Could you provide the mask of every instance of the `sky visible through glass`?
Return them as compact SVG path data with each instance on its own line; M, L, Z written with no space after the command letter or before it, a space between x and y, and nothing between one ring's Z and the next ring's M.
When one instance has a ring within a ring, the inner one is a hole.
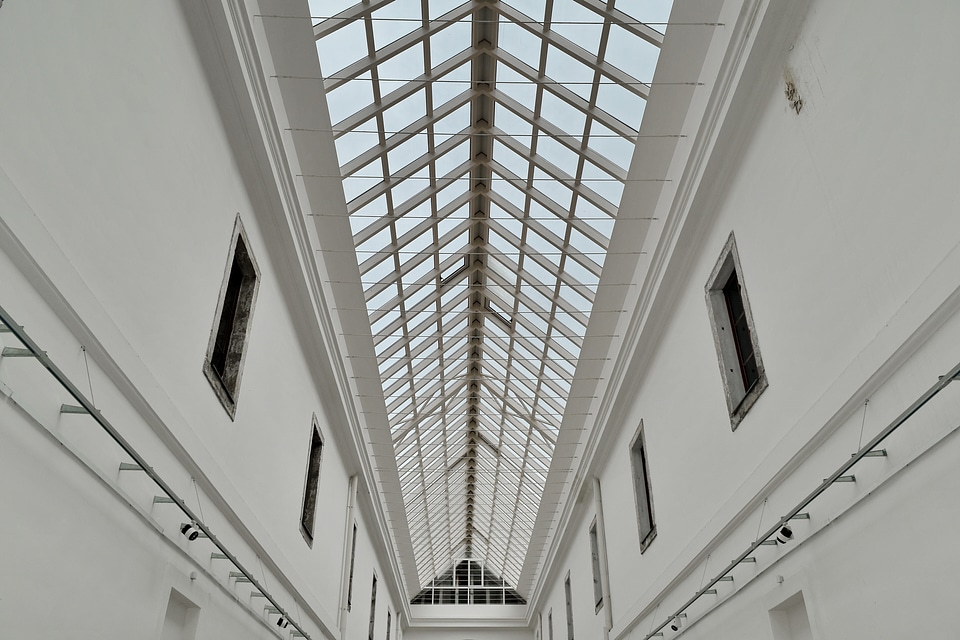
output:
M470 557L512 586L518 583L581 349L671 6L671 0L514 0L497 2L448 0L310 0L318 51L388 414L420 586Z

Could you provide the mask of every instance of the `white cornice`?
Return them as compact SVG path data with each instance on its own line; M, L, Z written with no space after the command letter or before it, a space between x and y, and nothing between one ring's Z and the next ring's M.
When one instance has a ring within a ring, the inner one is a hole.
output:
M324 285L323 268L315 253L319 244L305 221L311 207L302 203L296 177L300 172L297 156L285 143L286 107L281 92L269 89L276 84L271 77L279 75L273 67L276 53L290 44L271 40L266 30L254 23L256 14L270 14L260 0L207 0L214 18L226 21L231 40L219 42L221 59L229 78L229 95L218 95L221 110L226 102L237 112L231 114L244 130L247 148L255 159L260 188L269 204L256 212L261 220L265 238L281 272L280 280L301 338L313 343L304 345L304 355L316 377L318 393L324 398L326 408L339 416L348 429L332 429L342 451L357 466L368 489L377 485L364 433L364 421L354 400L355 396L338 338L343 331L331 309L336 307ZM371 517L372 535L378 559L392 578L386 583L395 601L403 606L407 600L385 512L378 492L359 492L362 510ZM301 7L307 32L306 49L312 50L307 6L304 1ZM328 622L323 628L332 638L340 635L335 625ZM283 14L290 15L298 8L286 1Z

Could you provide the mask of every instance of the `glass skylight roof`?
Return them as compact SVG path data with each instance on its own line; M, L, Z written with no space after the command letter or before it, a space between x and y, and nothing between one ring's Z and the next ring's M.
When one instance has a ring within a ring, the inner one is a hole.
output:
M363 0L311 0L317 43L396 456L404 505L421 588L471 558L510 585L518 584L579 357L662 38L661 32L672 0Z

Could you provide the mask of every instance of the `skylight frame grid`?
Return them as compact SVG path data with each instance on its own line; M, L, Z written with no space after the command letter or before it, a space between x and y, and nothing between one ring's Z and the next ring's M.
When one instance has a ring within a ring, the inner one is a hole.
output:
M542 24L536 24L506 3L465 2L431 22L429 0L421 0L421 26L378 49L370 16L389 2L357 5L341 13L364 17L368 56L348 65L324 82L329 91L368 73L374 96L373 103L340 120L335 129L336 140L375 122L379 141L340 167L346 182L357 183L347 209L359 213L382 198L386 216L355 225L357 247L377 237L389 238L360 256L368 314L378 329L375 345L398 460L405 504L409 503L417 573L422 583L444 571L444 565L469 552L472 515L487 528L476 546L505 579L517 584L553 451L603 265L575 238L584 238L604 251L610 236L576 214L581 199L614 220L617 204L587 185L604 174L623 185L627 168L603 157L589 143L594 123L632 143L638 131L597 106L599 82L613 80L644 100L650 87L603 59L610 28L619 19L630 32L659 44L663 36L643 25L627 25L633 19L597 0L574 0L602 18L596 53L550 28L550 2ZM516 24L539 39L541 56L535 68L497 48L495 27L489 46L435 52L433 37L457 21L472 23L475 39L478 14ZM452 97L436 102L431 83L468 66L475 86L484 67L494 74L501 65L536 81L532 111L498 89L493 75L487 88L444 93ZM491 492L476 496L475 504L490 504L485 516L468 508L451 481L467 471L467 445L450 440L467 432L472 415L494 440L475 449L477 460L492 459L492 476L477 472L475 486ZM579 64L573 71L593 75L589 92L573 91L545 73L554 50ZM440 133L435 123L469 105L471 115L483 113L482 100L489 100L490 112L482 126ZM516 156L510 169L497 161L495 152L451 164L460 149L478 150L476 141L493 136ZM419 46L424 72L411 79L392 78L382 65ZM583 126L568 132L542 114L544 95L583 116ZM530 125L529 145L494 126L497 111L508 112ZM466 187L459 197L445 191L442 210L418 221L425 207L437 212L440 191L484 180L483 190ZM512 217L502 222L474 213L493 201ZM413 97L423 108L408 121L391 111ZM553 159L549 146L572 153L573 163ZM395 153L423 137L415 154L400 159ZM320 22L314 33L332 33L335 26ZM427 245L435 247L429 255L409 253ZM499 193L498 183L511 186L509 198ZM394 132L385 128L385 116L395 121ZM477 284L484 304L476 308ZM574 304L567 301L574 293L583 299ZM541 208L555 217L540 218ZM445 471L430 467L441 460Z

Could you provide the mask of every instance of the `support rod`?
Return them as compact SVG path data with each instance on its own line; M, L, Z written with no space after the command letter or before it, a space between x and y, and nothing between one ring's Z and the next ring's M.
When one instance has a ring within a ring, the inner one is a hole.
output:
M234 565L282 614L289 622L309 640L310 636L299 625L279 604L274 598L221 542L176 493L157 473L137 451L83 394L40 348L24 330L22 326L16 324L4 307L0 306L0 320L50 373L57 381L97 422L107 433L143 470L157 485L210 540Z

